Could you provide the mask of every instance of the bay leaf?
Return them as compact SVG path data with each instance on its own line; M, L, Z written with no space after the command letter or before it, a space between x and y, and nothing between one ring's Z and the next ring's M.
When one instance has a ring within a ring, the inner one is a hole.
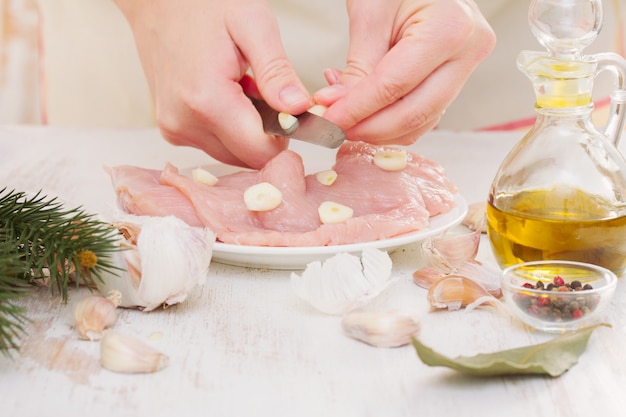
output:
M494 376L528 374L546 374L556 378L578 362L578 358L584 351L592 332L600 326L611 326L607 324L599 324L572 332L566 333L544 343L471 356L460 356L456 358L447 357L422 344L417 338L413 338L412 343L419 357L428 366L445 366L467 374L482 376Z

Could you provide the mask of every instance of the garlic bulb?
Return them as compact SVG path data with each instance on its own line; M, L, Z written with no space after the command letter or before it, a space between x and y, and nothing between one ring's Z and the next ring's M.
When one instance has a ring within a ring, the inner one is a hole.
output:
M112 290L117 290L122 294L121 307L136 307L146 311L150 311L162 305L167 306L184 301L189 291L197 285L203 284L206 280L212 255L212 248L215 241L215 234L207 228L192 227L175 217L128 216L124 221L117 224L118 229L122 232L120 247L124 249L116 253L116 262L122 269L117 276L109 275L103 277L103 282L98 284L100 291L106 293Z
M122 373L146 373L155 372L167 366L169 362L169 357L141 340L126 334L115 332L108 332L102 337L100 349L100 360L103 367L109 370Z
M310 263L301 275L291 273L291 282L294 293L320 311L329 314L341 314L369 301L386 288L393 280L391 274L392 262L387 252L372 248L366 248L360 257L346 253L339 253L323 262L318 261Z
M341 323L344 333L348 336L376 347L397 347L406 345L411 343L411 338L418 333L420 327L418 319L408 314L393 311L377 312L363 311L365 312L351 312L344 316Z
M90 295L80 300L74 307L74 317L76 328L81 339L90 340L99 340L102 336L103 331L114 324L117 317L116 309L121 299L121 292L114 290L106 297L95 295Z

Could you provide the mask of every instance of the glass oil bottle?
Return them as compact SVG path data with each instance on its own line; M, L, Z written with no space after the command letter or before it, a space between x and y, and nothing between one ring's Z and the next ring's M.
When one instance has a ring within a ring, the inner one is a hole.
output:
M602 0L532 0L529 12L530 28L548 52L523 51L518 58L517 65L532 81L536 97L536 123L511 151L502 163L491 186L487 208L488 236L496 258L501 267L529 261L553 259L587 262L605 267L620 275L626 270L626 161L617 148L624 126L626 95L626 60L614 53L583 55L582 50L596 38L602 23ZM592 93L594 80L601 71L611 71L618 87L612 92L609 118L604 129L597 129L590 118L593 110Z

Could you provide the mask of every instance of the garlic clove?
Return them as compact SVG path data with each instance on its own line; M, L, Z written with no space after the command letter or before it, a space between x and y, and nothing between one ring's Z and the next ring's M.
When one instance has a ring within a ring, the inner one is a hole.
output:
M101 339L104 330L110 327L115 323L117 316L116 309L120 302L122 294L118 291L112 291L107 298L97 295L91 295L84 298L77 302L73 311L76 328L81 339L94 341Z
M337 172L333 170L325 170L327 171L322 171L317 173L316 176L317 181L323 185L331 186L336 180L337 178Z
M497 300L479 284L468 278L460 275L451 274L442 277L432 284L428 292L427 297L431 307L438 309L458 310L471 304L476 307L475 301L480 300L480 304L496 304Z
M313 307L322 312L333 315L342 314L368 302L377 296L395 280L391 274L392 262L387 252L372 248L366 248L360 257L346 253L339 253L323 262L318 261L310 263L300 276L294 272L291 275L292 288L297 296L306 301Z
M501 270L490 267L486 264L480 262L480 261L473 260L462 263L456 270L455 273L470 279L478 284L494 297L498 298L502 298L501 280L500 282L501 274Z
M350 312L344 316L341 323L344 334L355 339L377 347L385 347L389 348L403 346L411 343L411 338L419 332L420 326L418 320L410 315L403 313L393 311L381 312L374 312L367 311L363 312Z
M117 290L123 295L119 306L140 308L145 311L182 302L193 288L204 283L207 278L212 255L212 249L215 242L215 235L209 228L192 227L175 217L126 216L123 222L117 224L118 230L125 231L120 236L120 251L113 255L115 264L121 268L116 274L105 274L97 285L101 293L107 293L111 290Z
M440 269L444 272L450 272L463 263L475 259L479 249L481 233L479 230L475 231L471 230L464 226L456 226L439 235L426 240L422 245L422 252L424 256L424 262L428 265Z
M322 202L318 208L318 213L320 220L323 224L335 224L342 223L348 220L353 217L353 209L349 207L335 202L330 201Z
M212 186L216 185L220 179L214 175L210 172L204 169L200 168L196 168L192 170L192 179L197 182L205 185Z
M164 368L169 362L169 357L141 340L129 335L117 332L108 332L101 338L100 357L100 361L102 366L107 369L115 372L126 373L148 373L155 372Z
M288 133L293 132L298 125L298 119L294 116L288 113L284 112L279 112L278 117L278 121L282 129Z
M373 160L374 164L380 168L386 171L399 171L405 169L408 163L407 152L403 150L380 150L376 152Z
M436 268L430 267L424 267L419 269L413 273L413 282L417 285L428 290L434 282L445 275L441 270Z
M247 208L252 211L267 211L275 209L282 201L282 194L280 190L270 183L266 182L260 182L262 183L255 184L247 188L244 192L244 201Z
M473 203L468 206L468 210L467 214L461 223L466 226L472 230L477 230L483 233L487 233L486 226L486 202L480 202L478 203Z

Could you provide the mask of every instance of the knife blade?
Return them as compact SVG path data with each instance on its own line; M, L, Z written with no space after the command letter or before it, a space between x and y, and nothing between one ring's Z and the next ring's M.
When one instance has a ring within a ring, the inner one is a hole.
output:
M305 112L299 115L295 115L298 121L293 127L288 130L283 129L279 122L278 116L279 112L270 107L266 102L249 97L262 118L264 130L268 134L286 137L299 140L333 149L339 147L346 139L345 134L342 129L333 123L321 117L309 112Z

